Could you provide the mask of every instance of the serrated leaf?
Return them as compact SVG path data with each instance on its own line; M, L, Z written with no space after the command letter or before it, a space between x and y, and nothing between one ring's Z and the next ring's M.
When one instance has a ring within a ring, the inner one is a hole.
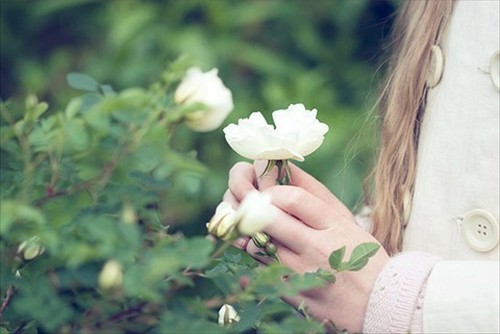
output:
M9 200L5 200L0 202L0 222L1 220L0 229L0 235L5 235L8 231L11 225L17 221L22 220L25 222L32 222L37 225L41 225L45 224L45 218L42 211L38 209L21 202Z
M331 283L335 283L336 282L336 278L333 273L330 272L326 270L319 268L314 274L318 277L326 281Z
M340 266L344 256L346 248L346 246L342 246L342 247L332 252L329 257L329 263L331 268L335 270L339 270Z
M82 103L82 100L78 98L75 98L70 101L66 107L65 112L66 117L67 119L71 119L80 111Z
M74 72L72 72L67 75L67 81L70 87L74 88L75 89L87 91L92 92L97 92L99 88L99 84L95 79L88 75L80 73Z
M34 121L39 119L48 109L49 105L45 102L41 102L28 109L26 114L25 117L26 120L30 120Z
M344 264L342 270L354 271L358 271L364 267L367 263L370 257L376 254L376 253L380 247L380 245L376 243L364 243L355 247L348 262Z
M112 96L116 95L116 93L112 87L113 86L107 85L99 85L100 89L104 96Z

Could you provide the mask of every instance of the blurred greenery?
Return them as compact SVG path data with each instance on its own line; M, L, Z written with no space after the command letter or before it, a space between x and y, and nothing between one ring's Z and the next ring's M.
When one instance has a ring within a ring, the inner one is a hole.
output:
M73 71L86 73L118 89L133 86L143 86L152 82L168 63L182 54L188 56L191 62L207 70L213 67L219 68L220 75L234 95L235 109L226 124L258 110L269 116L273 110L285 108L292 103L304 103L306 107L318 109L318 118L331 128L322 147L300 165L322 181L349 206L353 207L359 201L362 181L371 164L374 144L373 121L365 121L374 99L378 80L377 67L381 62L382 44L387 34L397 2L393 0L337 0L333 1L271 0L238 1L234 0L38 0L1 0L1 96L3 100L33 93L57 111L76 93L66 84L66 74ZM172 213L171 219L186 218L195 225L202 215L209 215L225 190L228 168L240 159L227 147L221 131L195 135L181 128L175 139L178 146L198 150L198 157L208 165L212 175L201 184L186 180L195 193L198 186L203 188L194 201Z

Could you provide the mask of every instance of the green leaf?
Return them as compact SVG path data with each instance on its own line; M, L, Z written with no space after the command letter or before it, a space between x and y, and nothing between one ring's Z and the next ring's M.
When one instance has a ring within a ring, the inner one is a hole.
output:
M27 317L35 320L48 332L53 333L60 326L68 321L74 316L74 312L71 306L56 293L46 277L42 276L30 282L26 282L19 288L18 293L13 300L13 308L19 313Z
M66 135L66 145L72 149L77 151L81 151L86 149L89 143L89 136L82 120L80 119L73 119L68 121L64 124Z
M342 270L354 271L358 271L364 267L367 263L370 257L376 254L376 253L381 246L377 243L364 243L359 245L354 249L348 262L344 264Z
M180 263L185 266L189 266L193 268L201 268L209 263L210 259L210 255L214 247L214 245L208 240L203 237L193 237L189 239L181 239L177 244L177 250L176 254L182 254L182 258L180 259Z
M101 85L99 86L104 96L112 96L117 95L112 87L113 86L107 85Z
M248 303L242 304L238 312L241 318L240 321L230 328L232 332L236 332L241 333L250 329L258 320L261 315L261 311L259 306L252 302Z
M192 314L188 313L183 310L173 309L174 310L169 310L161 317L159 327L152 331L156 333L228 333L228 331L221 327L217 326L216 322L210 322L197 316L193 316Z
M82 100L79 98L75 98L70 101L66 107L65 112L66 117L67 119L71 119L81 110Z
M326 270L319 268L314 274L318 277L326 281L331 283L335 283L336 282L336 278L333 273L330 272Z
M340 267L345 253L346 247L347 246L342 246L342 247L332 252L329 257L329 263L331 268L335 270L339 270Z
M67 75L67 81L70 87L80 90L92 92L97 92L99 88L99 84L95 79L88 75L80 73L74 72L72 72Z
M25 116L25 120L30 120L34 121L39 119L39 117L43 115L48 109L49 105L45 102L41 102L27 109Z
M18 221L33 222L38 225L43 225L45 222L45 218L41 211L23 203L15 201L10 200L6 200L1 202L0 209L0 235L5 235L9 229L12 224Z

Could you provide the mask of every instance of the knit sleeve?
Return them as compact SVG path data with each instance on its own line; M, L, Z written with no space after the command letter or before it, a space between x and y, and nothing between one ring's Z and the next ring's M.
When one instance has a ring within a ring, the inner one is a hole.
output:
M369 300L365 317L363 333L417 333L423 331L422 318L422 307L426 281L433 267L439 260L439 258L423 252L405 252L397 255L390 259L388 263L379 275L376 281Z

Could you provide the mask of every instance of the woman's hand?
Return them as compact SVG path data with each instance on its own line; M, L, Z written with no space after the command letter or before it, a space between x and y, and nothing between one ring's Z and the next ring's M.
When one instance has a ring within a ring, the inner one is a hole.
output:
M298 273L313 272L320 268L330 270L328 259L331 252L346 245L346 258L357 245L366 242L377 242L372 236L357 225L351 212L321 183L294 165L290 164L292 177L290 185L275 185L276 173L257 178L265 167L261 162L253 165L246 163L238 163L230 170L229 181L229 188L223 199L236 206L250 190L257 189L271 193L272 202L276 210L277 219L265 229L277 247L278 255L282 263ZM362 270L355 272L345 272L338 274L336 283L317 289L306 291L295 297L286 299L290 304L297 306L304 302L310 315L320 320L331 320L340 328L345 328L349 331L361 331L365 312L369 297L376 278L389 258L381 246L379 250ZM271 259L255 254L261 250L252 243L241 240L236 243L261 262L268 263Z

